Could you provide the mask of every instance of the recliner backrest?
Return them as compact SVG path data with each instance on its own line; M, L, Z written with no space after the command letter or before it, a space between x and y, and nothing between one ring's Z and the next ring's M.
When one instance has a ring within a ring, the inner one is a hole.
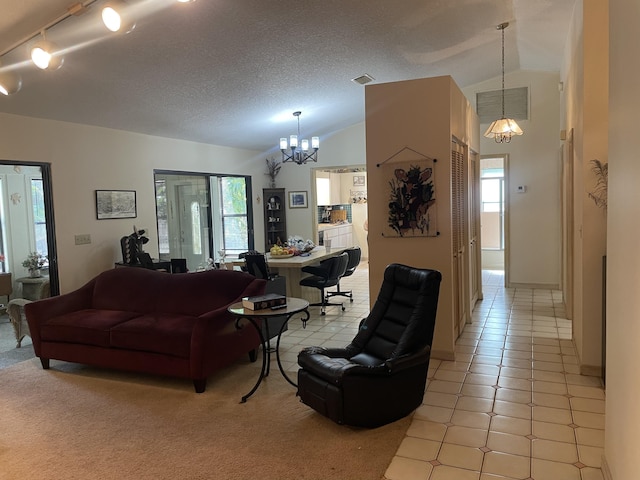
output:
M402 355L418 351L431 344L433 339L441 275L437 270L419 269L399 264L390 264L385 270L383 283L375 303L369 315L362 324L360 329L349 348L356 353L364 352L382 360L395 358Z

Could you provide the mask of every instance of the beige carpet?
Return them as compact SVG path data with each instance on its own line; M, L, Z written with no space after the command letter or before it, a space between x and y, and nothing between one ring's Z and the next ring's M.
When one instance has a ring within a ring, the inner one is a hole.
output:
M38 359L31 359L0 371L0 479L189 479L271 479L276 480L297 479L380 480L410 425L408 418L377 429L369 430L339 426L300 403L292 388L276 369L245 404L239 404L240 397L250 389L259 371L254 364L240 363L210 378L205 394L195 394L190 382L101 370L52 360L52 370L42 370Z

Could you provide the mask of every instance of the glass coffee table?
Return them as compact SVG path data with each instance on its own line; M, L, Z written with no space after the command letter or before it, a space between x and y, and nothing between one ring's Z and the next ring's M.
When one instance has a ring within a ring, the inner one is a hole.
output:
M289 321L293 316L299 313L303 315L302 321L304 327L310 316L308 310L309 302L303 299L292 297L287 297L287 303L286 307L272 309L252 310L243 307L242 302L235 303L228 307L228 311L236 318L236 327L244 319L248 320L255 328L260 338L263 352L263 360L260 375L252 389L245 395L241 398L241 403L245 403L248 398L256 391L263 379L269 375L271 356L272 351L275 351L278 366L281 373L288 382L295 387L297 387L296 383L288 377L282 366L279 353L279 348L281 336ZM269 326L270 320L285 317L277 336L276 346L273 350L270 343ZM263 334L262 329L257 320L260 319L265 327L266 336Z

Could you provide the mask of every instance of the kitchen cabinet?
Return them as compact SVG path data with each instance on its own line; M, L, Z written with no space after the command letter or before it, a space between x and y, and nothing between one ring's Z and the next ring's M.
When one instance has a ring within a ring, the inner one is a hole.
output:
M270 188L268 189L263 189L265 244L265 250L267 251L275 244L279 241L283 243L287 241L285 197L285 188Z
M341 178L340 174L325 172L318 172L316 180L316 193L317 205L334 205L342 203L341 198Z
M323 239L322 244L323 244L330 239L332 248L345 248L353 246L353 228L352 224L349 223L345 224L340 224L336 225L326 224L318 224L319 237L321 235Z

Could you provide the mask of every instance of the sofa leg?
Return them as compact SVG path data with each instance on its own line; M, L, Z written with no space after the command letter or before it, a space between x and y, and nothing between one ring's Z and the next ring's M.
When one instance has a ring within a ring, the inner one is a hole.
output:
M193 382L196 394L197 393L201 393L205 392L207 379L203 379L194 379Z
M40 357L41 364L43 369L45 369L45 370L50 368L50 359L48 358L44 358Z
M258 350L256 349L252 349L254 350L249 351L249 359L252 363L256 361L257 360Z

